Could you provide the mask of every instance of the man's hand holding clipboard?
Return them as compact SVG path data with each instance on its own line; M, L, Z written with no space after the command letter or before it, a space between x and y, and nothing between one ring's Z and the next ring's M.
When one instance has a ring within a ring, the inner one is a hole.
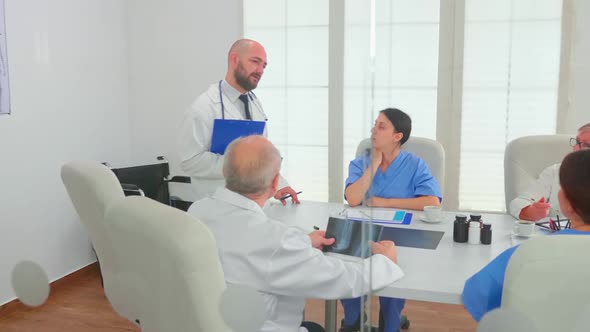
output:
M231 142L240 137L254 135L263 135L266 122L260 121L225 119L215 119L214 122L211 143L210 152L223 155L227 147Z

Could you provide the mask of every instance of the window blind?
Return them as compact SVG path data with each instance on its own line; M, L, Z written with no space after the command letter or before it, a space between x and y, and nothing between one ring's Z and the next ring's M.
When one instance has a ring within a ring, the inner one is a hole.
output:
M561 0L503 0L497 1L467 0L465 10L463 85L459 187L460 210L505 211L503 162L505 146L510 141L519 137L537 134L554 134L556 129L557 99L560 52L561 20Z

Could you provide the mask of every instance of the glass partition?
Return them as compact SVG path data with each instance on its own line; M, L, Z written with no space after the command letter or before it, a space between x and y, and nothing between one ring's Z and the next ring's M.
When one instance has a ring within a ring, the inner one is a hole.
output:
M268 66L256 92L262 101L269 118L269 137L277 146L285 158L282 173L294 187L303 189L302 199L327 202L329 197L328 178L334 174L342 174L341 187L336 198L329 199L345 203L342 212L330 215L330 223L326 222L328 235L338 236L338 242L332 249L333 253L348 256L365 256L371 252L370 240L378 240L384 229L381 224L373 223L373 218L393 218L395 212L370 208L364 198L358 207L350 208L343 199L351 161L372 150L371 132L379 111L388 108L397 108L409 114L412 119L412 134L435 139L438 77L439 0L348 0L344 1L314 0L301 1L289 0L244 0L244 36L261 42L267 50ZM369 318L366 324L379 325L377 301L368 287L365 291L370 294L356 302L357 310L344 308L362 321L364 311ZM342 63L341 82L331 81L330 70L334 61ZM342 147L338 160L330 165L327 151L335 146ZM341 98L342 109L335 111L329 101L334 95ZM341 138L329 137L330 126L343 128ZM330 36L330 29L342 22L342 31L337 31L336 36ZM362 167L371 167L372 158L367 158ZM341 141L331 146L330 139ZM372 268L366 267L367 273L372 274ZM370 188L367 197L373 195Z

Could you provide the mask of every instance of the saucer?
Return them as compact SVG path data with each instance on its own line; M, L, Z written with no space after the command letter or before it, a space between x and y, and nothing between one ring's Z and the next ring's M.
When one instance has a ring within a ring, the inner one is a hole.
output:
M443 219L433 220L428 219L425 217L421 217L420 220L427 223L440 223L442 220Z
M527 235L522 235L517 233L513 231L512 230L511 234L516 237L525 238L533 237L537 235L535 233L534 230L531 234Z

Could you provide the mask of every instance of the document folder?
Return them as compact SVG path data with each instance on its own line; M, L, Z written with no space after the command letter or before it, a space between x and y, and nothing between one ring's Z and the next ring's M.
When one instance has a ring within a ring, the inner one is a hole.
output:
M232 141L240 137L252 135L261 135L263 134L266 122L262 121L240 120L233 120L215 119L213 127L211 146L210 151L219 154L224 154L227 147Z

